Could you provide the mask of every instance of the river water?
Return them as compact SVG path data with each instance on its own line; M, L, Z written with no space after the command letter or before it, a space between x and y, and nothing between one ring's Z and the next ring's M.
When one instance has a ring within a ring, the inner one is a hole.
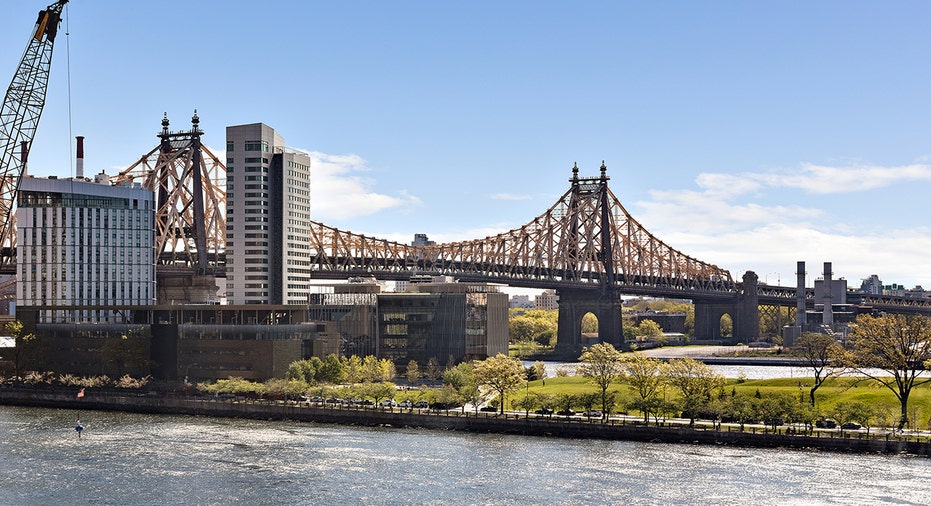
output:
M390 428L375 428L215 418L27 408L0 406L0 505L344 505L471 504L492 505L579 504L834 505L931 504L931 460L922 457L841 454L804 451L528 437ZM74 428L78 419L86 428L79 439Z

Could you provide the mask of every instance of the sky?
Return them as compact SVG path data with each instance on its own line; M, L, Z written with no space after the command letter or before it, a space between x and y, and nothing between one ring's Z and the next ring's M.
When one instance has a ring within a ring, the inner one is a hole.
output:
M276 129L290 147L312 153L312 219L345 230L407 243L420 232L439 242L476 239L518 228L544 213L568 188L574 162L583 178L595 176L604 160L612 190L635 219L672 248L730 271L735 279L752 269L764 283L795 286L796 261L806 261L808 287L830 261L835 276L858 288L861 279L877 273L884 283L931 288L931 236L926 210L931 179L931 29L931 1L740 2L736 1L444 2L172 0L138 1L71 0L55 46L47 101L30 156L30 174L66 176L73 174L73 136L85 135L85 173L119 173L155 147L162 117L166 112L173 129L187 129L196 108L207 147L224 159L225 126L261 122ZM0 31L0 78L12 79L39 12L51 0L4 2L4 30Z

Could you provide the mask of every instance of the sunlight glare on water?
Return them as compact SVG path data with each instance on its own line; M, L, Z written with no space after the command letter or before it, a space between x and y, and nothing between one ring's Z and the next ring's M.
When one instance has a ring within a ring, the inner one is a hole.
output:
M0 453L4 460L0 476L0 504L92 504L96 505L359 504L377 505L412 504L775 504L931 504L930 460L918 457L838 454L820 452L529 437L390 428L368 428L300 423L5 407L0 407ZM73 428L79 418L86 429L80 440Z

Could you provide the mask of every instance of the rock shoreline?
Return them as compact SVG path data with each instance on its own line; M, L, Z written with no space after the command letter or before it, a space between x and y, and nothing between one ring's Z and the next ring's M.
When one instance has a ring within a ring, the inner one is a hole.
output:
M736 426L687 426L668 424L660 427L623 420L602 421L597 419L533 416L452 411L434 412L371 407L365 408L331 407L296 403L205 398L138 395L89 391L83 398L77 398L73 392L48 391L39 389L0 387L0 404L63 409L73 409L241 418L268 420L281 420L377 427L384 426L552 437L623 440L651 442L727 445L746 447L804 449L840 452L931 456L931 443L916 437L890 434L870 435L860 432L816 431L810 434L796 433L782 429L775 432L757 427L748 427L742 431Z

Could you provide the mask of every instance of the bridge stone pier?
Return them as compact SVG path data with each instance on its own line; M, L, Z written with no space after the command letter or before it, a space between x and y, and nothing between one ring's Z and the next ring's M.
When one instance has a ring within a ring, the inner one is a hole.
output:
M756 340L759 334L759 309L758 276L752 271L747 271L743 277L743 283L738 293L736 302L705 302L695 301L695 324L694 335L696 339L705 340L723 340L730 339L733 344L740 342L747 343ZM721 319L724 314L729 314L732 320L733 328L732 337L728 338L721 335Z
M557 340L557 352L575 358L582 352L582 338L581 325L582 319L586 313L593 313L598 321L598 335L600 342L610 343L619 349L624 348L624 342L621 311L622 300L619 292L608 290L606 294L599 288L594 289L560 289L556 291L559 297Z

